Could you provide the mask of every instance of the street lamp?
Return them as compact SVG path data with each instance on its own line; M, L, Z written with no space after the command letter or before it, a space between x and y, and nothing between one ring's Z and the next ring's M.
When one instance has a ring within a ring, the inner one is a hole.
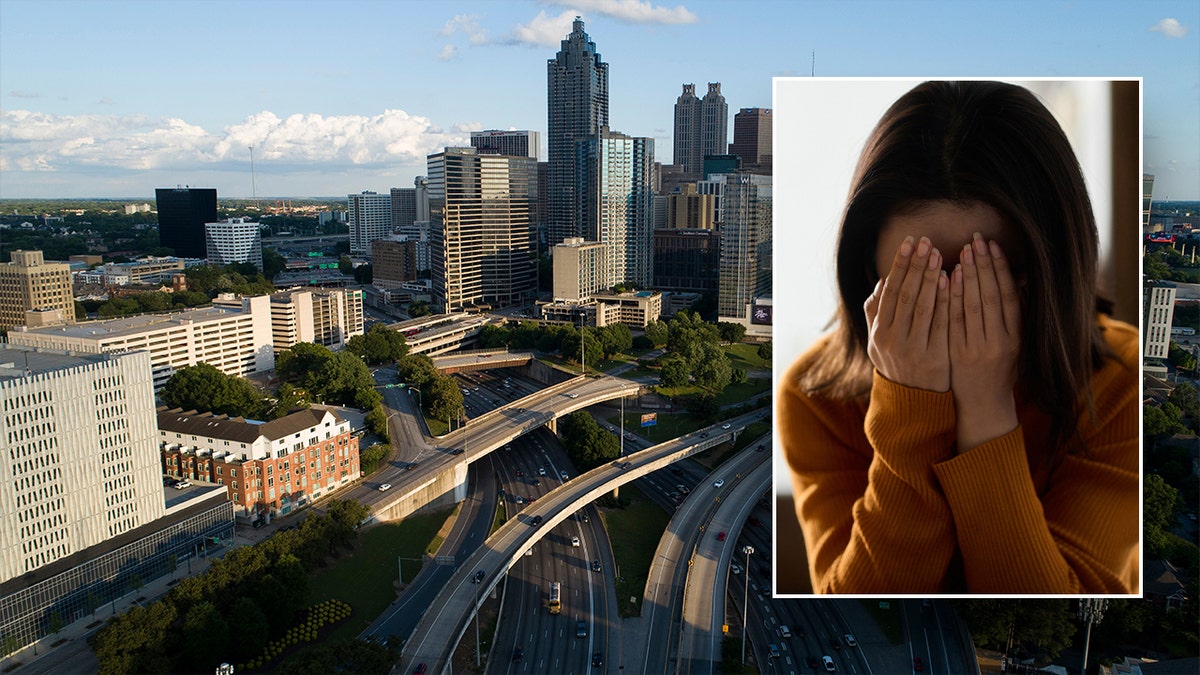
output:
M756 552L752 546L746 545L742 550L746 557L745 562L744 579L743 625L742 636L742 656L741 660L743 665L745 664L745 653L747 638L747 632L749 620L748 594L749 582L749 556Z
M1095 598L1081 598L1079 602L1078 615L1081 621L1086 621L1087 625L1087 631L1083 656L1083 663L1081 671L1081 675L1086 675L1087 662L1090 643L1090 635L1093 624L1102 622L1103 614L1107 608L1107 600Z

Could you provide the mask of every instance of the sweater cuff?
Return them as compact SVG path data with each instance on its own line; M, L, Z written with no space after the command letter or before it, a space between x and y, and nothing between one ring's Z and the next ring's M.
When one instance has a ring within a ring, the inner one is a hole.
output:
M931 464L953 456L953 444L956 419L952 391L936 392L905 386L892 381L875 371L864 430L874 449L888 464L927 470Z
M1013 540L1015 532L1024 536L1045 528L1043 511L1031 477L1026 455L1022 428L1018 426L1007 434L982 444L949 460L935 464L933 469L957 523L960 542L964 549L979 545L993 546L1002 541L1013 546L1020 543ZM1002 495L1010 510L999 517L995 495Z

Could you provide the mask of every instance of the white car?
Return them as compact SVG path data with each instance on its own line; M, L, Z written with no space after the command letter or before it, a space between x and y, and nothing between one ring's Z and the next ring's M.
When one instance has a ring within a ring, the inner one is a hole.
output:
M581 544L579 538L576 536L572 536L571 541L572 548L573 547L579 547Z
M546 470L544 466L543 467L539 467L539 475L541 476L545 476L546 474Z
M560 478L564 481L565 481L569 480L569 476L566 471L560 471Z
M392 486L387 483L383 483L385 484L381 484L378 488L379 491L384 492L390 490Z
M731 572L736 575L740 574L742 570L740 566L736 564L731 564Z
M851 634L844 634L844 640L848 647L856 647L857 643L853 635Z
M722 488L725 483L726 482L722 479L718 479L718 480L714 482L713 486L715 487L713 488Z
M722 425L722 429L725 430L729 430L731 427L732 426L728 423L726 423Z

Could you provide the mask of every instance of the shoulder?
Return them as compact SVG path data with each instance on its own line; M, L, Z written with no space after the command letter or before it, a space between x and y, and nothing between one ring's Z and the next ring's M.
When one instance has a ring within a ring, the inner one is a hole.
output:
M1136 372L1140 361L1140 339L1138 329L1134 326L1101 314L1098 318L1097 325L1106 342L1116 357L1116 361L1121 365ZM1105 364L1106 368L1112 364Z
M1140 342L1137 329L1129 324L1101 316L1098 325L1113 355L1105 360L1100 369L1093 374L1091 384L1092 406L1081 411L1080 430L1093 448L1106 447L1120 455L1108 458L1112 462L1137 470L1137 440L1140 436L1141 387L1139 366L1140 358ZM1133 448L1131 453L1119 450Z
M852 401L840 400L811 392L803 385L805 375L828 355L831 341L830 334L820 338L785 371L777 392L778 426L785 445L806 439L815 434L832 434L845 443L849 438L841 438L851 428L861 435L862 421L865 414L865 405Z

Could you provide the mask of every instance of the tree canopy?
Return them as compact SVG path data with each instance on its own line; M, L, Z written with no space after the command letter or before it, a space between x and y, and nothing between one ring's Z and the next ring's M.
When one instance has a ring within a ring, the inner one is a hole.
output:
M264 395L247 380L226 374L205 362L178 370L170 377L159 394L167 405L185 410L209 411L218 414L262 420L272 408Z
M364 359L369 364L378 364L397 361L408 354L409 348L403 335L399 332L382 323L373 323L363 335L352 336L347 342L346 350Z
M583 411L575 411L560 420L560 432L562 436L565 450L572 461L580 471L586 471L607 462L613 461L619 457L620 447L616 436L602 428L590 415Z

